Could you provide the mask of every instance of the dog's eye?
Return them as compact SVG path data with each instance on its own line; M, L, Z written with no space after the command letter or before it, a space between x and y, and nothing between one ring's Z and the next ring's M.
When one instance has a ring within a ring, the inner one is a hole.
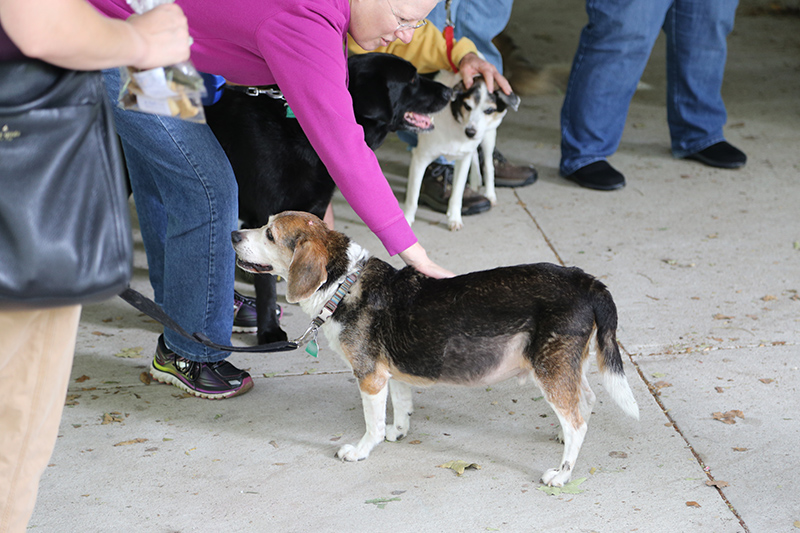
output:
M465 102L464 104L463 104L466 111L472 111L472 106Z
M272 233L271 228L268 228L266 231L266 237L268 241L273 242L274 242L274 237Z
M495 108L489 108L485 110L484 109L484 113L487 115L490 115L496 112L498 110Z

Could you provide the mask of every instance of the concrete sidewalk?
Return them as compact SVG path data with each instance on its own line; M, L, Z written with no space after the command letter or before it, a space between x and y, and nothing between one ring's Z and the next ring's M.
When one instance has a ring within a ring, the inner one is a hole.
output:
M485 389L419 389L410 436L400 443L384 443L365 461L351 465L333 458L338 447L361 437L364 425L358 390L344 363L322 341L319 359L302 352L232 356L231 361L253 374L256 388L241 398L217 402L188 398L173 386L143 383L161 327L117 299L85 308L59 441L42 481L31 532L480 532L574 531L579 532L800 532L800 414L800 103L800 18L755 14L760 2L742 2L730 48L724 97L730 113L726 137L750 156L746 168L734 172L671 159L664 107L664 52L659 43L643 79L653 88L635 95L622 145L610 161L628 177L628 187L609 194L582 189L557 176L560 95L527 98L500 128L499 147L510 160L535 162L541 177L531 188L499 190L499 205L486 214L466 218L463 231L448 232L444 216L421 208L414 229L434 260L459 273L502 265L544 261L578 266L604 280L616 299L627 375L642 412L640 422L625 417L607 396L594 369L589 378L599 400L572 479L586 479L572 491L549 494L537 479L560 461L562 446L554 441L556 418L534 386L511 382ZM585 15L582 0L517 2L509 31L538 64L570 62ZM401 199L410 155L394 137L378 152L384 171ZM336 199L337 228L385 259L386 252L340 198ZM299 336L310 321L296 306L284 304L284 325L290 336ZM149 294L144 251L138 239L134 287ZM481 466L460 476L437 466L460 459ZM253 343L254 337L236 335L234 342ZM241 281L239 289L252 294L252 287Z

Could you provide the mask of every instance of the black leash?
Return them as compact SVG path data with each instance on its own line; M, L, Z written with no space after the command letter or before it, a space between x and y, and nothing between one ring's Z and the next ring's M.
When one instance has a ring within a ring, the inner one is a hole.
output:
M196 332L191 336L164 312L162 308L151 299L128 286L119 296L133 307L151 317L170 329L191 340L220 351L261 353L266 352L289 351L298 348L297 342L282 341L254 346L226 346L215 343L202 333Z

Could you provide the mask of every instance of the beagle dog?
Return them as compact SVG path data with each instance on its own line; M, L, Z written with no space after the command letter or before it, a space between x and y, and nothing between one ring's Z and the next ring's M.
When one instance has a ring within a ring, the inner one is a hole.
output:
M320 219L308 213L286 212L272 216L264 228L232 232L238 267L253 273L278 275L287 280L286 300L297 304L314 319L298 343L313 339L321 328L332 347L350 364L361 391L367 431L358 443L343 445L336 455L346 461L364 460L382 440L396 441L408 435L413 406L410 386L429 386L437 383L483 387L511 378L534 381L558 417L563 434L564 450L559 466L542 474L542 483L558 487L568 483L587 429L587 423L596 399L586 377L590 341L596 332L598 366L609 394L625 413L638 419L638 407L625 376L616 337L617 310L610 294L602 283L581 270L544 263L498 268L445 279L432 279L409 267L399 270L373 256L342 233L330 230ZM387 395L391 394L394 416L391 425L386 423Z
M484 184L484 194L495 206L497 199L494 184L494 166L492 156L496 142L496 131L510 108L516 111L521 103L516 94L507 95L498 89L490 93L483 78L477 77L470 89L466 89L460 75L449 71L440 71L433 80L453 88L453 95L449 105L432 116L436 128L418 136L417 146L412 149L404 210L407 221L412 224L415 219L423 177L429 164L441 156L455 160L452 188L446 215L449 229L455 231L462 229L463 225L461 212L463 196L468 176L471 186L477 191ZM484 156L482 169L479 164L478 147L482 149Z

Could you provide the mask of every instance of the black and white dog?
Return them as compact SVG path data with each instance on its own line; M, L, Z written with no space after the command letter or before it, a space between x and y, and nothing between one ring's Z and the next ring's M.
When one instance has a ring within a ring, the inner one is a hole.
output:
M239 216L245 227L259 227L265 225L271 215L287 210L307 211L322 218L335 190L334 182L295 119L286 117L285 101L267 96L252 97L242 91L226 90L218 103L205 108L207 121L229 158L239 186ZM452 90L444 85L419 76L411 63L390 54L371 53L350 57L349 62L349 89L352 96L356 120L364 129L366 143L374 149L380 146L390 131L424 131L432 128L429 115L443 108L450 100ZM275 279L269 275L255 278L259 343L286 340L286 335L278 324Z
M305 337L322 328L330 344L351 366L360 387L367 429L359 443L342 446L337 455L348 462L366 459L374 447L384 440L394 441L407 436L413 407L410 385L425 386L436 384L484 386L514 377L536 383L557 415L563 434L564 450L560 465L542 474L544 484L560 487L569 480L587 430L587 423L596 399L586 377L590 342L596 331L598 366L608 393L627 415L638 418L639 409L626 379L616 337L617 311L610 293L600 281L576 268L567 268L551 264L528 264L467 274L448 279L432 279L409 267L398 270L369 253L340 232L330 231L321 220L307 213L275 214L264 228L233 232L232 239L239 267L257 274L269 273L287 279L287 301L296 302L314 319ZM390 392L395 416L390 426L386 422L386 402Z
M484 194L494 206L497 199L494 186L494 167L491 155L483 158L483 168L479 169L477 149L480 145L484 154L493 154L496 142L496 132L509 108L517 110L521 100L515 94L507 95L498 89L489 94L483 78L475 78L473 85L467 91L459 74L448 71L440 71L433 79L454 88L453 99L448 107L433 116L436 130L419 136L417 145L412 152L404 211L409 224L414 222L424 173L429 164L441 156L455 160L453 183L446 216L450 230L460 230L463 226L461 213L463 194L469 174L472 187L477 191L481 185L481 172L485 187Z

